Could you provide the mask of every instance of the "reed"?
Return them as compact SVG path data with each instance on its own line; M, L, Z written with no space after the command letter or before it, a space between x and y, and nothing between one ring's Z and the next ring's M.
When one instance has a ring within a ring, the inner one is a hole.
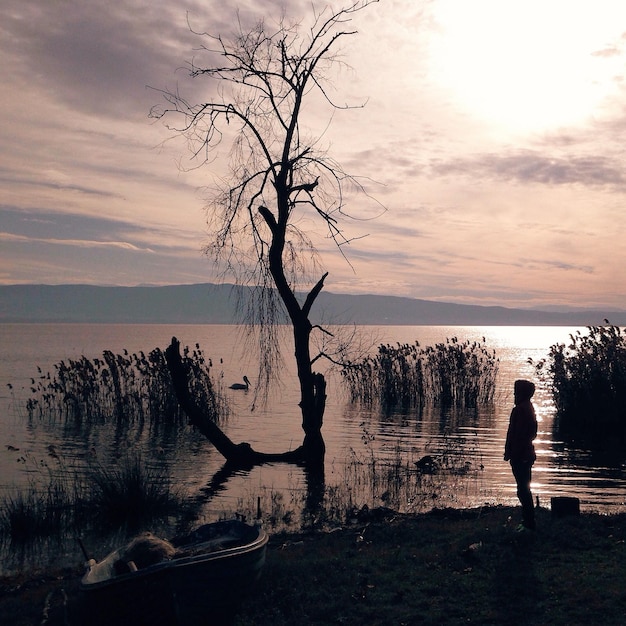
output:
M25 487L8 490L0 499L0 535L18 543L22 543L62 534L65 529L73 525L75 505L82 499L80 492L80 479L66 468L61 471L42 460L37 462L31 455L19 457L18 461L24 464L29 475L29 480Z
M336 462L327 470L327 482L313 495L311 489L290 479L289 487L280 491L267 487L251 490L238 499L237 506L240 513L251 518L261 512L264 524L274 532L300 530L330 529L381 514L396 512L401 514L426 512L435 507L456 506L459 494L477 494L484 466L478 439L447 433L429 442L419 456L401 449L399 445L386 457L380 457L368 443L369 435L365 433L363 450L350 449L344 462ZM427 469L421 462L424 453L432 460Z
M62 494L58 492L52 493L44 493L32 488L28 488L4 495L1 502L0 521L0 527L3 535L18 543L34 540L43 537L47 537L57 533L63 528L63 513L67 504Z
M579 331L571 335L569 344L559 343L551 346L548 357L535 364L536 372L550 386L556 409L555 426L559 433L567 437L582 437L589 443L605 444L622 442L626 437L626 332L607 322L607 326L588 326L586 335Z
M494 350L489 350L482 342L461 342L454 337L433 346L421 347L418 341L412 344L380 345L377 354L354 362L348 362L341 371L352 402L359 402L367 406L377 405L386 410L422 409L425 405L442 406L473 407L493 401L499 363Z
M104 351L102 358L89 359L84 356L56 363L52 372L43 373L39 368L39 378L31 380L30 395L25 404L28 418L58 422L78 428L105 423L125 424L142 428L146 423L155 428L168 424L185 425L185 420L176 398L163 351L157 348L146 354L142 351L131 354L126 350L121 354L115 354L111 351ZM184 348L183 358L189 368L191 389L196 399L217 422L228 414L228 405L220 387L215 385L211 377L211 361L207 359L197 343L194 349Z
M151 521L179 514L185 509L183 492L174 488L168 473L164 467L147 466L140 455L127 457L114 466L96 465L88 475L88 490L85 501L82 505L83 510L87 510L91 522L103 527L119 527L138 528Z
M279 490L267 487L253 488L237 501L237 512L253 519L260 511L266 525L273 530L331 528L351 523L381 508L406 513L424 512L435 506L452 506L460 490L470 490L480 477L482 469L482 457L477 443L458 436L447 434L428 443L423 451L434 459L427 469L412 452L402 451L398 445L389 457L379 458L368 443L360 453L351 448L346 461L331 467L326 485L320 485L318 493L291 477L288 488ZM54 468L40 462L40 480L32 480L27 488L14 491L0 500L0 539L19 545L43 538L63 539L77 534L95 536L113 531L132 532L160 525L164 528L183 527L198 513L199 504L175 487L165 465L149 465L140 454L126 456L114 465L93 464L88 472L80 474L67 467L60 458ZM223 515L232 515L233 511L223 511Z
M10 490L0 498L0 538L19 544L32 542L44 538L62 538L72 534L115 529L134 529L172 517L182 521L188 517L192 507L181 490L174 488L166 466L148 466L140 455L124 457L113 466L94 465L85 473L66 466L61 459L57 459L57 465L51 468L46 461L36 464L37 472L33 471L27 487Z

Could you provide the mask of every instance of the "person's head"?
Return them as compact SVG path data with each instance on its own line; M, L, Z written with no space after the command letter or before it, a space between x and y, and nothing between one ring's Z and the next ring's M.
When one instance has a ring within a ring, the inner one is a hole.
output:
M535 386L533 382L526 380L520 379L515 381L514 386L514 400L515 404L530 400L534 394L535 390Z

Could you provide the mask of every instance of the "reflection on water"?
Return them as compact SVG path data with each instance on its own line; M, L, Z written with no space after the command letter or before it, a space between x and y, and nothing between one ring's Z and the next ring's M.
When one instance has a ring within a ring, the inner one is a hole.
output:
M456 448L472 463L464 483L457 474L448 493L440 493L428 505L474 506L487 502L516 504L515 486L508 464L503 461L503 447L512 401L513 381L517 378L535 378L529 359L538 360L546 355L551 344L565 341L575 329L550 327L379 327L368 329L378 337L378 343L415 342L426 346L456 335L461 340L484 341L487 347L495 349L500 361L495 404L458 413L436 411L381 414L348 403L338 374L328 372L328 399L323 433L327 444L326 480L329 490L343 485L355 459L397 460L399 455L407 466L427 455ZM62 433L41 423L26 424L8 387L13 382L15 395L25 392L39 365L44 372L61 359L100 356L105 348L116 352L145 350L166 346L173 334L190 346L198 342L214 363L214 374L225 387L246 375L253 380L256 369L254 355L241 341L238 329L229 326L101 325L0 325L0 471L0 491L25 481L24 465L16 460L25 455L51 462L48 446L55 443L66 461L77 462L91 450L106 463L137 442L98 432ZM618 508L624 504L626 489L623 460L608 464L552 438L553 407L549 392L539 384L534 400L540 424L536 445L538 458L534 471L533 492L546 504L553 495L572 495L580 497L583 509ZM281 385L270 396L269 404L252 408L252 392L226 390L233 410L225 431L235 441L248 441L256 450L278 452L297 447L303 440L297 408L297 383L291 363L287 362ZM296 508L305 495L305 481L300 469L271 463L230 477L223 487L213 491L205 512L208 517L234 511L263 493L266 507ZM192 493L206 492L208 480L222 466L222 459L207 442L191 431L179 438L159 437L152 451L170 459L176 482L187 486ZM414 506L407 494L406 508Z

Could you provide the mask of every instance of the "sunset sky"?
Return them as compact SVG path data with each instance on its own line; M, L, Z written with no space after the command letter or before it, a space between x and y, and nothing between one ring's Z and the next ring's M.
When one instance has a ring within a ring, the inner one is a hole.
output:
M388 294L460 303L517 307L576 306L612 310L626 307L626 4L623 0L382 0L354 16L351 25L359 34L342 40L341 51L350 67L335 76L333 95L338 102L367 106L335 113L323 140L349 173L373 180L367 187L386 210L361 210L358 199L348 209L357 218L346 226L354 241L346 251L349 264L323 238L318 245L329 276L325 288L331 292ZM192 171L185 142L172 139L162 123L149 119L150 108L162 101L157 89L201 90L181 69L203 41L188 28L229 36L235 29L237 8L244 25L285 12L294 19L311 15L310 0L4 0L0 32L0 110L0 285L21 283L125 285L217 282L214 268L200 250L206 242L205 187L224 169L224 151L215 163ZM310 107L303 122L324 129L332 112Z

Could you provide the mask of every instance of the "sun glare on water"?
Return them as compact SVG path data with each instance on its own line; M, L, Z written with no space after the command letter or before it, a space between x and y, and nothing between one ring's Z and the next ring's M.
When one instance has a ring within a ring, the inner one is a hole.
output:
M436 28L431 47L431 70L433 79L449 93L456 106L474 116L511 132L533 132L580 123L605 114L610 103L610 96L617 92L624 69L624 53L626 49L626 3L609 1L595 3L554 0L503 2L499 0L478 0L474 2L455 0L440 0L434 5Z

